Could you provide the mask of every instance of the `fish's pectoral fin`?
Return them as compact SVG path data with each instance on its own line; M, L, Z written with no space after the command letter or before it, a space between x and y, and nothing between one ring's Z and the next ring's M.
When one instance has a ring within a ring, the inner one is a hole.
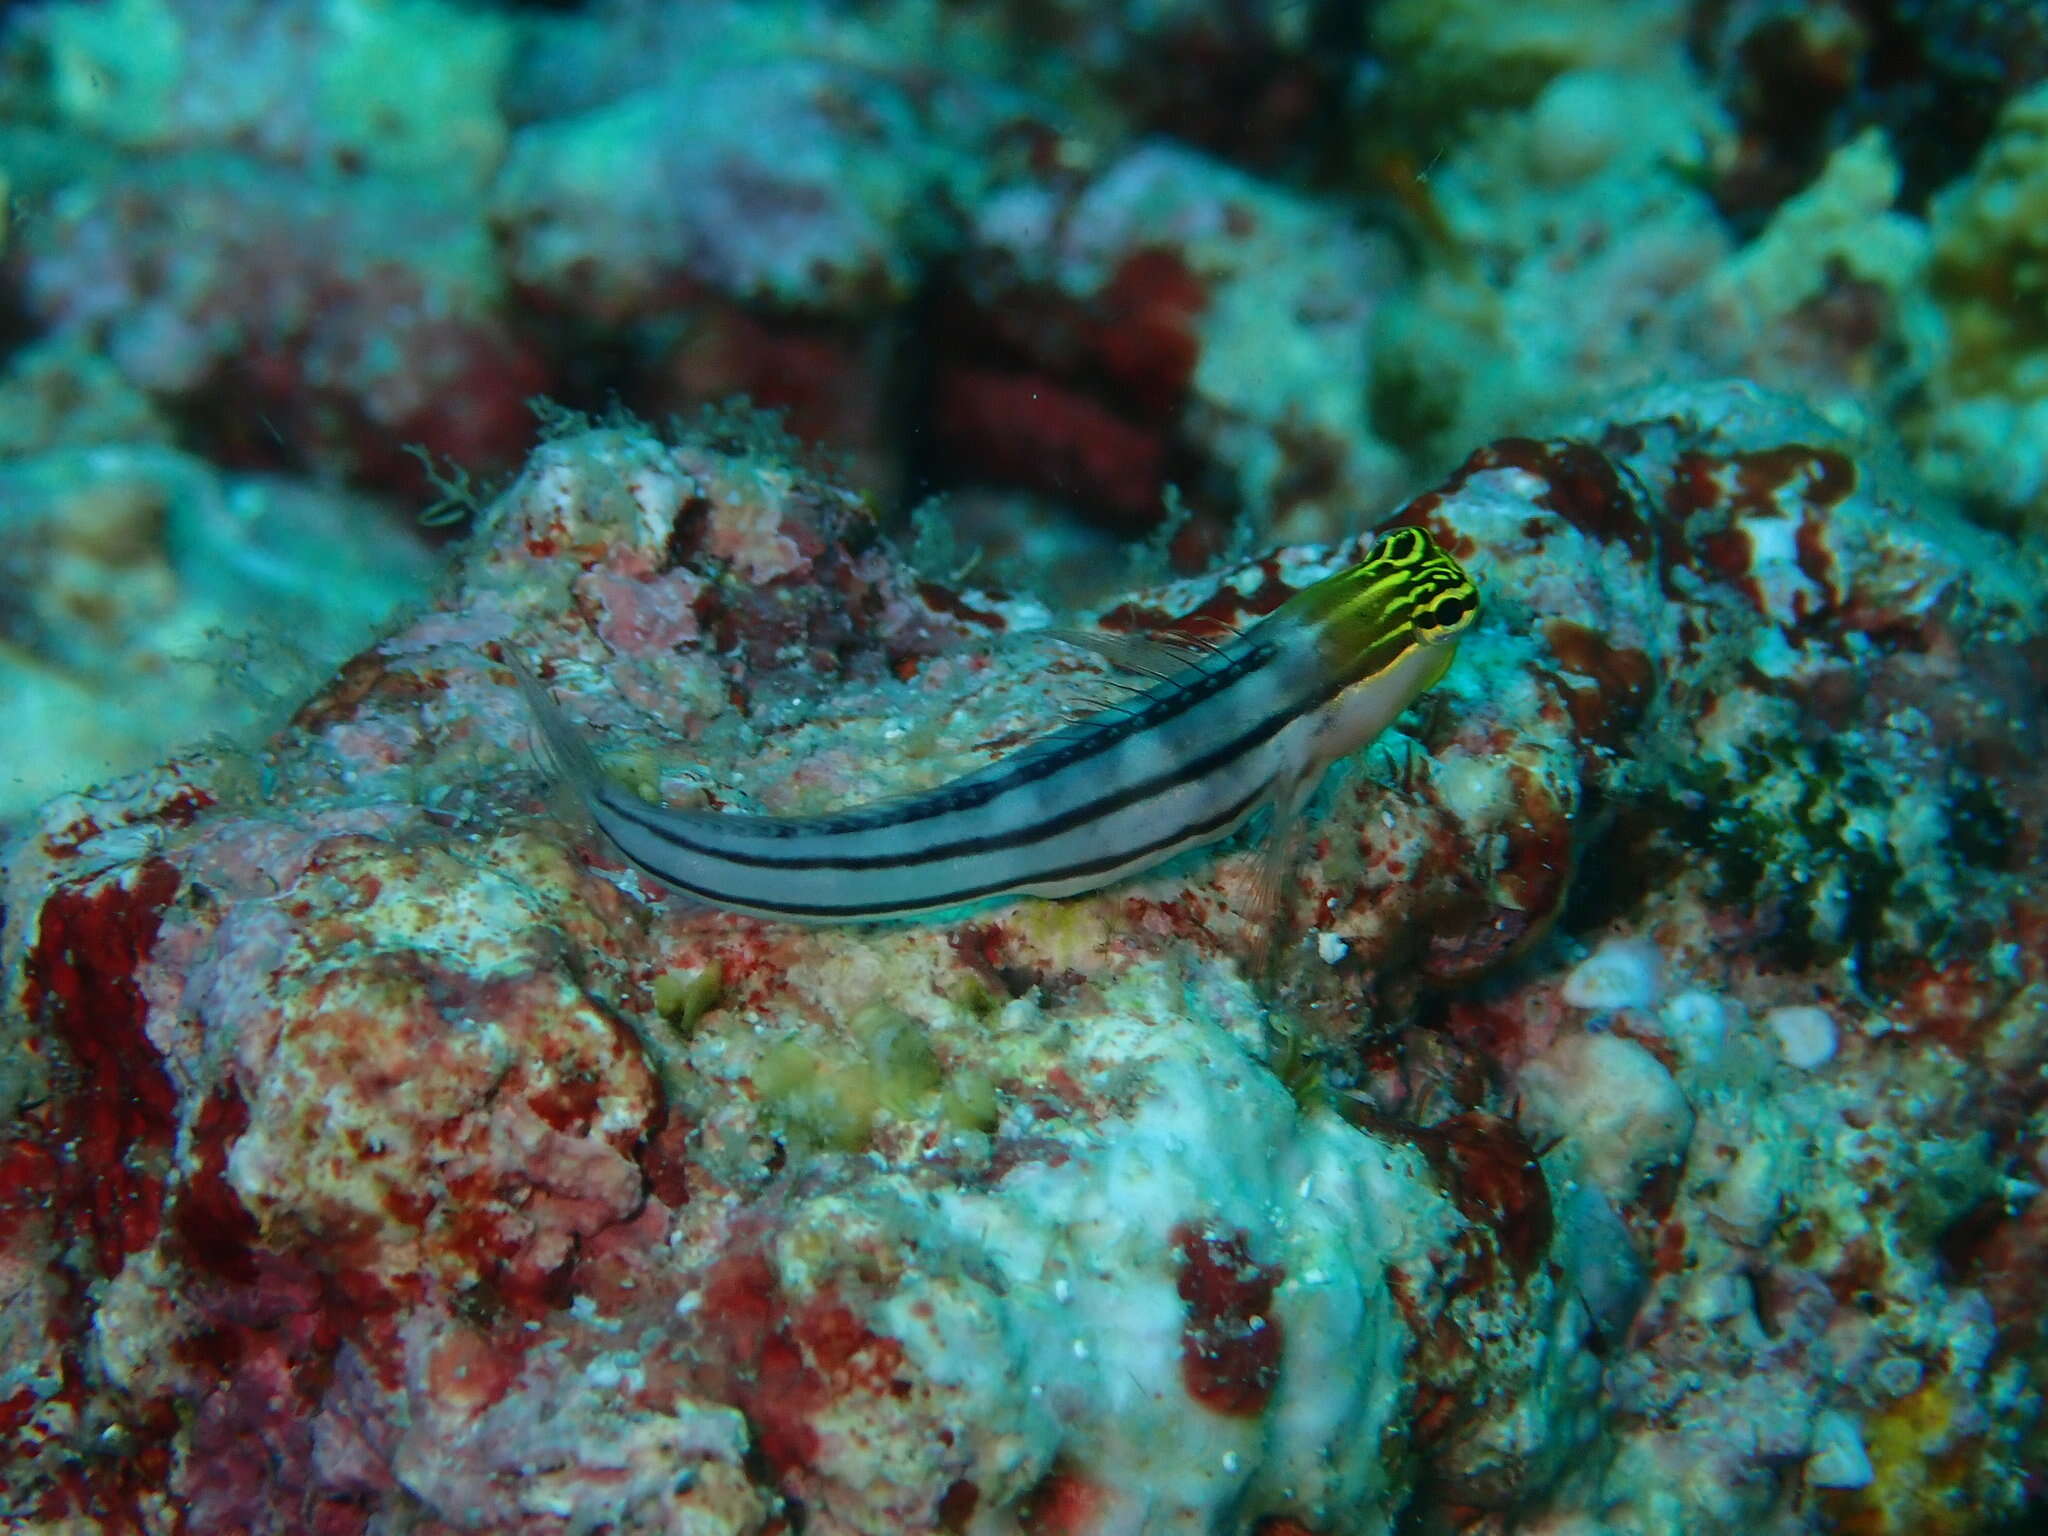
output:
M1282 781L1270 804L1268 823L1259 853L1252 892L1244 915L1251 943L1250 958L1253 976L1261 982L1270 979L1272 968L1284 946L1291 912L1289 884L1302 847L1305 811L1321 777L1320 770Z

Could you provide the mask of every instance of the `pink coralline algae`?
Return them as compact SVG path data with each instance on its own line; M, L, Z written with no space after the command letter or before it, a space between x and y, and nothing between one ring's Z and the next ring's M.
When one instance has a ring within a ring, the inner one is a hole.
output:
M867 798L979 767L1050 723L1086 668L1018 641L1044 614L1030 600L920 580L878 539L860 498L743 424L670 441L624 429L558 435L486 513L434 606L339 670L255 762L221 750L51 803L9 849L0 1108L0 1513L23 1525L157 1532L1181 1532L1973 1530L2021 1508L2040 1457L2048 968L2039 557L1916 506L1785 403L1733 386L1647 397L1566 439L1497 441L1385 521L1425 524L1481 582L1488 609L1443 685L1379 745L1336 771L1310 817L1271 979L1253 978L1255 850L1226 844L1094 895L870 929L784 927L679 903L556 812L507 659L537 668L625 782L744 809L795 810ZM1100 616L1120 630L1248 618L1357 555L1351 540L1136 594Z

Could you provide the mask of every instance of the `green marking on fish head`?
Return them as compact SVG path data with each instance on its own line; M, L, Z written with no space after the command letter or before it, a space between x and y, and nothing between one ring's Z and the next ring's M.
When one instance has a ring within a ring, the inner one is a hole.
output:
M1430 669L1425 687L1441 676L1455 652L1455 641L1478 615L1478 590L1463 568L1421 527L1401 526L1382 534L1362 561L1297 594L1280 612L1315 627L1324 660L1347 680L1358 681L1389 671L1419 647L1441 648L1441 663Z

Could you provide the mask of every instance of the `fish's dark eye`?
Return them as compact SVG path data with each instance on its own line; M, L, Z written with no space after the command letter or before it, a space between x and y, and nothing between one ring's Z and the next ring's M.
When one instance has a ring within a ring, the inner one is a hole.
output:
M1450 633L1465 627L1476 613L1477 606L1476 599L1469 591L1446 593L1435 598L1417 612L1416 627L1442 634Z

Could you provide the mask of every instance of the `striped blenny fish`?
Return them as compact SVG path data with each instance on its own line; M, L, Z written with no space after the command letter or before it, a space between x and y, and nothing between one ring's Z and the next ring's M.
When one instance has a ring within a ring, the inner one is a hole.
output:
M631 864L677 891L720 908L807 923L910 917L1011 895L1061 897L1104 887L1235 831L1261 808L1274 811L1268 851L1282 848L1329 765L1369 742L1443 675L1478 608L1478 591L1463 569L1421 528L1403 525L1380 536L1362 561L1302 590L1254 626L1212 645L1154 644L1122 637L1061 634L1153 676L1152 684L979 770L927 790L834 812L793 816L741 814L652 804L602 771L588 744L522 669L520 676L554 765L580 793L599 829Z

